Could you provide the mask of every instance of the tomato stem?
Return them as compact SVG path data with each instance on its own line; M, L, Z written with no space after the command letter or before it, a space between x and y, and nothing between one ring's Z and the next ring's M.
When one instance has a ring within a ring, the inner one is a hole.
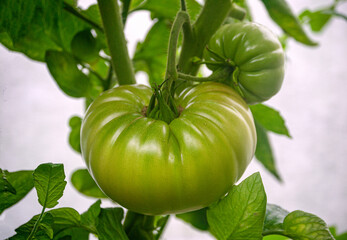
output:
M199 68L199 65L193 63L192 60L195 56L201 58L203 54L203 50L211 37L217 30L221 25L230 12L231 6L232 1L228 0L206 0L203 8L198 18L193 25L190 35L184 35L182 49L178 63L178 67L181 72L193 75L197 75L196 74Z
M129 1L122 1L123 5L122 10L122 21L124 27L125 25L127 18L131 2L131 0L127 0Z
M125 231L130 239L155 239L154 233L155 227L155 216L145 215L128 210L128 211L125 218L123 226ZM162 225L160 231L164 226L166 225Z
M171 96L171 88L174 81L177 80L176 58L177 47L178 37L184 23L188 23L190 22L189 15L184 11L179 11L176 16L175 20L172 26L169 41L168 53L167 62L167 67L165 77L165 79L169 79L165 85L164 92L164 98L166 102L168 102L169 96L170 94Z
M185 0L181 0L181 9L182 11L186 11L186 4Z
M117 0L98 0L98 4L108 45L111 55L113 68L117 77L119 85L131 84L136 83L135 76L132 64L129 57L127 46L124 33L123 28L122 20L119 7Z
M246 17L246 10L234 3L232 3L232 5L231 9L230 14L229 14L231 18L237 19L241 21Z

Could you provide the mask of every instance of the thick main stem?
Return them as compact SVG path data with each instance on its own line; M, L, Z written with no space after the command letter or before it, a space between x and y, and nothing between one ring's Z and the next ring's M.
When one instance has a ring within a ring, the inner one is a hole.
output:
M98 4L103 24L106 37L112 60L112 64L119 83L121 85L131 84L136 83L135 76L132 64L129 57L127 46L124 33L123 28L122 20L119 7L117 0L98 0Z

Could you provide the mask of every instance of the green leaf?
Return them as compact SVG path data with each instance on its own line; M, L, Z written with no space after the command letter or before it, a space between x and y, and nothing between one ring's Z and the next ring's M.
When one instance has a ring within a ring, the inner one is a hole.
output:
M54 220L53 226L54 232L62 231L60 230L71 227L80 226L81 218L80 214L74 209L72 208L64 207L66 208L62 208L54 209L47 212L53 216Z
M329 229L329 230L333 236L333 238L334 236L336 240L347 240L347 232L339 234L337 234L337 230L335 226L331 226Z
M90 27L88 23L77 17L64 9L64 5L62 0L50 1L24 0L2 0L0 3L0 9L7 10L0 13L0 42L9 49L20 52L35 60L44 61L45 52L48 50L63 50L70 51L70 43L76 33Z
M50 51L46 52L45 60L48 68L51 74L54 78L56 82L63 92L72 97L85 97L89 95L90 84L87 76L83 72L79 70L77 66L77 62L72 55L66 52Z
M79 213L74 209L70 208L57 208L59 209L54 209L49 211L48 214L49 213L54 217L54 221L52 225L54 233L54 239L66 239L85 240L89 239L89 231L84 228L82 228L81 223L81 217Z
M66 184L65 177L64 168L62 164L45 163L38 166L35 170L33 174L34 180L34 185L37 191L38 198L39 202L43 207L48 208L52 208L58 204L58 200L62 197Z
M81 215L81 224L94 231L95 232L97 232L96 225L97 227L97 220L101 210L100 204L101 206L101 200L97 200L93 205L91 205L87 211Z
M257 142L255 154L256 159L261 163L262 163L264 167L280 181L281 181L281 178L278 172L270 143L266 130L255 120L255 123L257 135Z
M268 106L262 104L258 104L256 105L251 105L250 108L252 112L254 119L266 129L266 130L271 131L278 134L285 135L289 137L291 137L289 132L285 124L285 122L283 118L278 111Z
M28 57L34 60L39 61L44 61L45 54L48 49L55 50L60 50L61 48L51 40L47 37L43 31L43 29L35 26L36 23L32 23L28 28L32 30L29 33L16 41L17 42L13 42L7 32L0 33L0 43L2 44L10 50L23 53Z
M5 171L0 168L0 194L4 192L8 192L14 194L16 194L16 190L15 189L8 180L6 175L10 173L7 171Z
M212 233L220 240L224 239L253 240L257 240L262 239L262 231L266 208L266 196L260 175L259 173L255 173L236 186L232 188L228 195L215 204L211 205L207 211L207 219Z
M280 207L275 205L269 204L267 208L266 214L266 218L264 224L264 230L263 234L264 236L272 234L276 234L285 236L291 238L295 240L332 240L334 239L327 226L325 222L321 219L315 215L305 212L298 210L289 213L285 210Z
M0 214L6 209L12 206L18 202L26 196L34 186L33 177L33 171L22 171L12 172L4 171L0 169L0 176L1 174L0 183ZM8 184L13 187L15 191L11 188ZM5 181L4 179L5 176Z
M93 72L90 71L89 76L88 74L90 85L89 97L93 100L97 97L105 90L109 89L113 87L112 82L111 84L113 73L109 77L110 66L103 60L100 59L89 66Z
M71 181L74 187L81 193L85 195L90 197L101 198L107 198L107 197L99 188L89 173L87 169L78 169L72 174Z
M81 217L79 213L74 209L70 208L57 208L44 213L44 218L40 223L34 239L72 239L78 240L83 239L87 240L89 236L89 232L87 227L82 227L81 222ZM40 215L35 215L30 221L22 226L16 230L17 234L13 239L27 239L34 226L35 223ZM49 219L46 219L48 215ZM48 236L48 238L44 238Z
M165 20L162 20L155 23L147 34L146 39L142 43L138 43L136 49L135 54L133 60L135 71L143 71L147 73L149 77L149 81L152 86L159 85L164 79L166 66L167 52L168 45L167 42L169 38L170 32L170 26L169 22Z
M92 63L96 62L99 57L99 52L100 50L96 39L92 34L90 30L91 29L87 29L77 33L74 37L71 42L71 50L73 55L80 60L84 62L91 63Z
M69 228L65 229L54 236L54 240L88 240L89 238L90 233L86 230L82 228L74 227Z
M100 26L101 28L102 24L102 19L100 13L99 8L97 4L93 4L89 6L88 9L84 10L81 11L82 15L83 15L89 19L90 21L94 22Z
M262 1L266 8L270 16L282 29L285 32L299 42L310 46L314 46L318 44L310 39L304 30L300 23L298 19L292 11L290 7L285 0L262 0Z
M100 12L97 4L93 4L88 7L88 9L84 10L83 10L79 8L74 4L72 4L64 0L64 10L73 15L77 16L85 22L89 24L89 27L93 27L96 31L103 32L102 22Z
M271 235L263 237L263 240L289 240L287 237L278 235Z
M206 213L207 209L205 208L195 211L191 212L189 212L181 214L177 214L176 217L183 220L184 221L191 224L191 225L200 230L207 230L209 229L209 225L208 225Z
M121 222L123 218L124 214L123 209L121 208L104 208L106 209L101 209L101 211L99 215L97 227L98 232L98 236L100 240L127 240L128 238L124 230Z
M28 32L28 28L34 18L35 14L35 10L38 4L34 1L26 0L2 0L0 3L0 8L5 10L1 12L0 19L0 29L5 29L8 33L11 38L14 42L24 36Z
M46 240L54 239L53 238L53 230L51 226L52 226L53 222L53 216L49 213L44 213L44 215L38 226L36 233L33 239ZM27 240L39 216L40 215L36 215L26 223L15 229L16 233L17 234L8 239L13 240Z
M317 32L321 32L323 29L327 24L333 15L329 14L325 11L329 9L324 9L316 11L313 11L313 12L307 9L308 10L304 10L299 16L299 18L302 22L307 23L309 24L312 31Z
M289 213L289 212L276 205L272 204L267 204L266 211L266 215L264 223L263 232L265 233L271 231L281 231L283 228L283 222L285 218Z
M80 142L80 132L82 121L82 119L81 118L77 116L72 116L69 121L69 125L71 129L69 136L69 143L72 148L76 151L80 153L81 153Z
M283 225L283 235L299 240L332 240L334 239L329 230L325 222L321 219L315 215L298 210L297 210L288 214L284 220Z
M44 1L43 5L45 16L44 14L44 19L42 19L44 25L45 31L50 38L66 51L70 51L71 42L75 35L79 32L87 28L90 28L90 25L86 22L72 14L64 9L64 4L62 0L56 1Z
M147 10L151 12L152 16L152 17L159 18L173 19L176 15L177 13L180 9L180 1L172 0L136 0L138 1L133 1L131 2L130 11L132 12L140 10ZM193 0L186 0L186 4L188 13L189 14L192 21L196 19L202 8L202 7L197 1Z

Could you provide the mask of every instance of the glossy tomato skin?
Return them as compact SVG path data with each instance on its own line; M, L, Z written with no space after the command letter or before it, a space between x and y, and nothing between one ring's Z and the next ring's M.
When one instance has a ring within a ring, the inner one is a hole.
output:
M177 103L183 110L178 117L169 124L165 122L145 117L143 113L143 108L148 105L152 92L149 87L138 85L129 85L117 87L105 92L91 104L82 123L81 136L81 144L82 154L90 172L101 189L112 199L121 205L133 211L150 215L176 213L196 210L207 206L222 197L242 175L253 156L256 144L256 134L253 119L247 105L243 100L232 88L220 83L206 83L184 90L177 99Z
M240 22L238 23L228 24L221 27L210 40L207 47L225 59L232 61L237 69L234 76L245 100L249 104L255 104L269 99L273 96L280 90L284 76L284 52L278 38L266 27L256 23L248 22ZM208 61L221 63L222 59L209 51L205 49L204 54L204 58ZM215 65L207 65L211 70L215 70L219 67ZM235 87L233 80L228 78L229 85Z

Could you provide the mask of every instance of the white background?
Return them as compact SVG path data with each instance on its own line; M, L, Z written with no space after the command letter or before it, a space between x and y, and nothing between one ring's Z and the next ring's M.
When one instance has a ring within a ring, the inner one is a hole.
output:
M290 211L300 209L316 214L325 220L330 225L337 225L340 231L347 231L347 189L346 185L347 169L347 60L347 22L335 18L321 35L312 35L312 38L319 42L319 47L311 48L290 40L287 53L286 74L282 90L266 104L280 110L286 121L293 139L274 135L270 135L280 174L285 181L280 185L257 161L253 161L245 173L245 177L257 171L261 172L269 203L277 204ZM81 195L72 187L69 180L73 171L85 167L81 157L70 148L67 141L69 132L68 119L73 115L83 116L83 104L81 100L68 97L58 88L49 74L45 64L31 61L21 54L10 52L1 46L0 51L0 167L12 171L24 169L34 169L42 162L64 163L68 182L64 196L60 199L58 207L72 207L81 212L85 211L95 200ZM4 212L0 217L0 240L14 234L14 229L41 211L35 191L31 191L24 200ZM125 29L131 56L133 53L136 42L143 39L151 24L148 12L142 12L130 16ZM164 233L164 239L214 239L209 235L195 230L172 217ZM274 32L279 33L280 29L270 21L262 5L257 1L251 0L255 21L268 25ZM296 14L308 6L313 8L329 4L333 1L324 0L289 0ZM146 81L145 74L138 74L141 83ZM346 3L339 8L341 12L347 13ZM103 206L113 206L110 202L104 201ZM86 6L90 1L83 1Z

